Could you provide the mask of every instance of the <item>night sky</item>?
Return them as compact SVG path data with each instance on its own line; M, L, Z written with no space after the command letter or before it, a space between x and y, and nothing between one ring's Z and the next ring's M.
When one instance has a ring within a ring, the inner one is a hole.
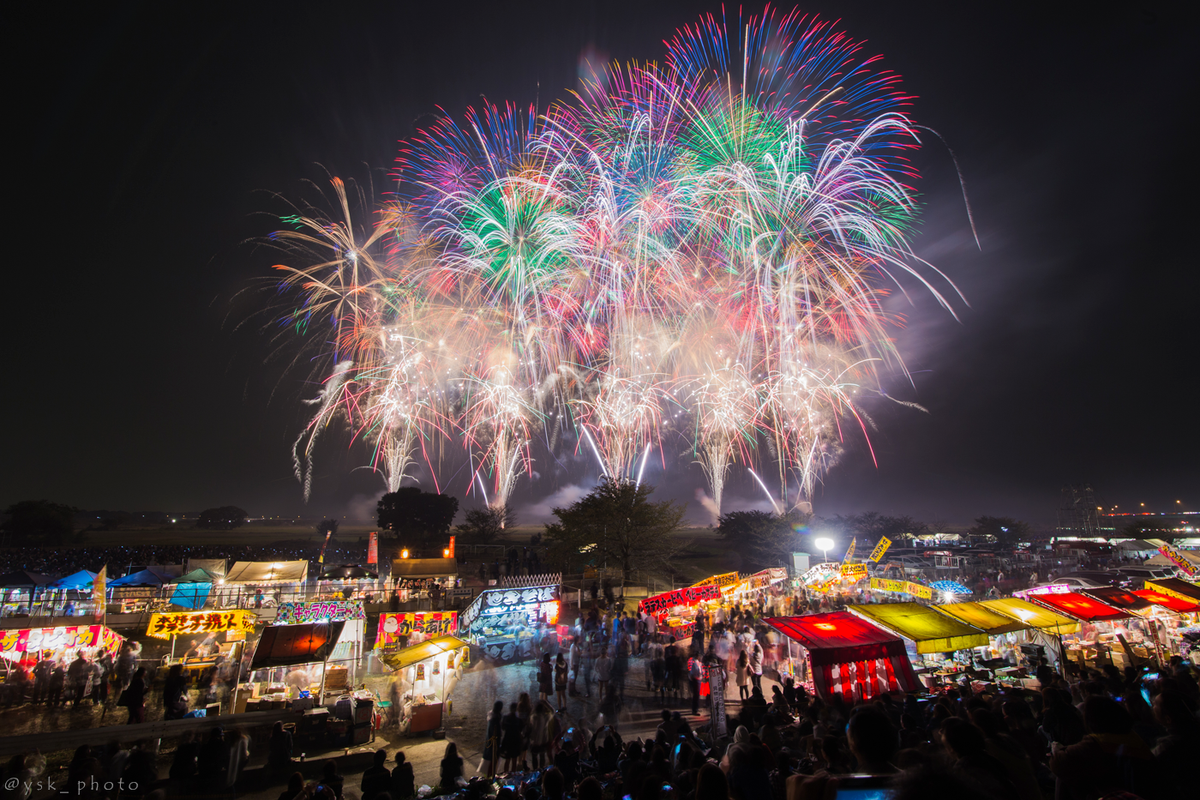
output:
M661 60L665 38L716 4L599 2L453 4L126 4L73 10L45 5L8 29L20 43L9 59L10 195L19 225L10 228L4 295L6 352L0 504L41 497L86 508L183 511L234 503L257 515L362 515L382 492L381 478L363 469L365 448L331 436L320 451L313 498L306 506L291 469L290 450L316 388L297 342L278 336L272 321L284 307L270 284L276 253L255 244L289 208L275 196L313 198L304 181L326 182L327 171L385 190L398 146L441 107L456 116L481 98L545 106L577 85L582 55ZM1079 7L1077 16L1013 5L816 2L802 8L833 19L903 76L915 121L940 131L959 159L983 249L974 245L955 170L945 146L929 135L917 156L923 212L915 251L947 273L967 297L957 321L918 291L888 307L908 316L897 343L912 375L888 378L887 393L926 406L928 414L882 400L868 402L876 465L859 433L814 498L819 515L875 510L958 524L987 513L1052 525L1063 483L1090 481L1104 505L1193 508L1200 502L1198 406L1195 123L1200 72L1196 17L1178 4ZM593 484L598 469L585 463L573 472L548 471L513 497L523 523ZM663 495L689 500L703 481L697 467L648 474ZM739 471L730 480L726 509L764 504L761 493ZM459 475L449 488L461 497L467 482Z

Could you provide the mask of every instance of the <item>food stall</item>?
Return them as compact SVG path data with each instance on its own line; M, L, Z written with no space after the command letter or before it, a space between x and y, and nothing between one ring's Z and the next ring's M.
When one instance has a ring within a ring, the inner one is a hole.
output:
M527 659L536 655L543 650L542 637L550 633L544 649L557 651L559 632L557 625L560 609L558 584L526 587L491 589L483 591L460 615L458 621L460 636L483 650L485 657L503 663Z
M910 602L850 606L848 610L878 627L896 634L902 638L915 669L928 689L936 684L952 682L972 665L969 657L954 658L959 652L987 646L990 642L987 633L954 617L939 612L930 607ZM945 654L953 654L951 658L944 658Z
M1165 578L1167 579L1146 580L1144 588L1182 599L1200 603L1200 585L1195 584L1178 578Z
M317 592L320 597L341 597L345 599L361 599L366 600L368 595L374 595L378 587L378 573L360 565L341 565L330 567L321 572L317 581Z
M1129 619L1131 613L1083 594L1074 592L1029 595L1029 601L1078 620L1082 623L1077 634L1063 636L1064 657L1078 663L1080 667L1096 669L1108 663L1121 667L1152 656L1152 652L1143 644L1131 649L1123 628L1117 629L1110 623Z
M935 610L984 631L988 636L988 645L975 650L974 668L988 670L995 681L1003 685L1031 688L1037 664L1028 661L1029 651L1021 648L1032 626L1027 623L992 610L977 602L960 602L932 606Z
M148 569L144 569L107 582L108 602L119 606L119 613L127 614L144 612L150 608L161 594L167 580L161 573Z
M811 615L766 618L765 623L786 637L786 657L781 663L782 670L827 702L834 694L842 694L847 701L867 699L892 691L914 692L920 689L902 639L846 611Z
M333 647L323 660L322 685L325 693L342 693L358 683L362 659L366 616L362 601L332 600L318 600L309 602L283 602L278 608L272 627L317 623L328 621L343 623Z
M205 569L197 567L176 579L168 604L190 609L200 609L204 607L209 599L217 579Z
M468 642L453 636L444 634L391 653L378 651L380 660L393 671L399 705L395 710L397 723L401 732L420 733L442 728L444 716L451 708L451 696L461 676L468 657Z
M255 648L246 682L239 685L236 706L237 711L279 710L289 706L305 713L297 724L296 735L297 741L324 742L340 746L364 744L374 735L374 696L368 691L346 693L341 689L334 691L326 684L326 665L334 654L347 621L325 619L318 622L273 625L263 629Z
M428 585L435 582L444 588L456 587L458 576L458 566L456 558L414 558L402 557L392 561L391 583L399 594L401 603L428 599Z
M164 661L165 665L181 664L186 671L198 671L214 666L224 660L236 662L240 660L247 635L255 630L255 614L245 610L228 610L230 611L164 612L152 614L146 632L149 637L171 640L171 651ZM177 657L177 640L181 635L188 638L183 654Z
M679 643L691 637L695 629L695 619L698 605L709 601L720 600L722 596L722 589L715 585L709 584L701 586L693 586L675 590L643 599L639 604L639 611L654 617L657 623L659 636L665 639L672 636Z
M124 638L104 625L93 625L19 629L7 629L0 631L0 659L7 677L14 665L22 663L31 668L42 658L49 657L66 666L79 655L92 659L96 658L102 653L106 653L115 661Z
M283 602L295 599L303 594L309 565L307 560L263 562L235 562L222 583L218 582L220 607L233 605L243 608L253 608L274 607Z
M0 576L0 616L31 616L34 602L39 600L44 590L56 581L54 577L24 570L19 570Z
M98 574L87 570L81 570L77 572L57 580L47 586L41 596L42 600L38 607L39 614L50 616L81 616L86 604L88 617L94 615L93 587Z
M374 648L379 655L390 654L432 638L454 634L458 632L458 611L419 612L385 612L380 614Z

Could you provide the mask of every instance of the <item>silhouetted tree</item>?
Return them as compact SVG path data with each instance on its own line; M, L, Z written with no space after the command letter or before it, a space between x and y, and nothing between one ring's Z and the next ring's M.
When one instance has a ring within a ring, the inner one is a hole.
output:
M553 512L559 522L545 526L545 536L550 545L550 559L569 572L589 561L597 565L609 564L620 567L625 578L633 568L654 569L666 566L670 558L683 548L673 537L686 508L671 501L652 503L648 499L654 488L646 484L636 485L631 481L606 478L597 488L567 509L555 508Z
M779 515L763 511L734 511L719 517L716 533L737 544L736 554L742 556L744 565L755 568L778 565L786 562L789 553L795 551L799 538L797 527L806 523L808 518L796 511L789 514Z
M338 521L331 519L325 519L316 525L317 533L323 536L329 534L332 536L336 536L339 525Z
M1030 531L1030 527L1027 523L1011 518L982 516L974 521L977 523L968 530L968 534L975 536L992 536L1001 544L1014 544L1020 541L1028 541Z
M432 537L447 537L458 509L458 500L448 495L423 491L415 487L405 487L394 492L386 494L377 502L377 519L379 527L402 546L413 547L419 543L423 545Z
M473 509L467 512L464 523L456 526L456 533L466 541L483 544L488 544L495 540L505 527L510 527L516 523L516 516L514 511L507 505L502 508L495 508Z

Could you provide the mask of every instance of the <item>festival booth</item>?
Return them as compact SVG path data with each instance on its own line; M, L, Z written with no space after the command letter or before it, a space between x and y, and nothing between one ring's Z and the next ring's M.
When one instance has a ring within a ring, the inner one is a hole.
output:
M88 615L94 614L95 599L92 592L98 574L84 569L59 579L48 585L41 607L45 607L46 595L49 595L50 608L48 616L77 616L83 612L81 605L85 603L89 606Z
M19 570L0 576L0 616L31 616L34 603L40 596L44 590L56 581L54 577L24 570Z
M1196 584L1177 578L1150 580L1145 581L1145 589L1155 591L1184 600L1200 603L1200 587Z
M437 583L445 588L453 587L457 584L458 566L456 558L413 558L403 557L392 561L391 581L402 603L428 598L428 583Z
M537 586L491 589L483 591L458 617L460 637L482 649L485 657L501 663L508 663L535 657L542 652L557 652L559 637L565 635L567 628L557 626L560 609L558 584Z
M303 596L309 565L307 560L276 562L235 562L220 586L218 605L223 608L231 606L250 608L276 607L283 602L299 599Z
M458 611L419 612L384 612L380 614L374 647L376 654L381 660L384 656L392 654L430 639L458 633Z
M174 587L170 595L169 604L183 608L199 610L207 604L217 579L205 569L198 567L181 576L174 581Z
M317 595L322 598L327 598L368 601L378 590L378 573L360 565L342 565L330 567L321 572L317 580Z
M451 694L462 676L463 668L468 662L469 651L468 642L451 635L441 635L392 652L380 652L380 660L393 671L396 684L395 689L398 705L394 710L400 731L416 734L442 728L444 715L452 707Z
M285 602L278 607L276 618L270 628L331 622L340 624L339 633L332 647L322 660L321 678L317 680L314 669L309 668L312 675L311 685L320 683L323 694L343 694L359 683L362 663L366 616L362 601L330 600L318 600L309 602ZM297 693L305 688L297 683Z
M119 606L115 613L128 614L144 612L150 608L161 594L167 580L162 573L147 568L107 582L108 602Z
M721 601L723 591L717 585L709 584L701 586L693 586L675 590L643 599L639 604L639 611L655 618L658 634L664 642L671 636L678 642L688 639L694 634L697 608L700 604L710 601Z
M787 579L788 575L786 567L774 567L764 569L752 574L742 576L730 590L720 584L716 584L733 599L744 602L754 599L759 595L769 590L774 586ZM725 576L713 576L719 578L725 578Z
M937 684L949 683L973 665L969 653L960 656L961 652L989 645L988 633L922 604L904 602L850 606L848 610L877 626L901 637L904 641L910 660L925 686L931 689Z
M1090 669L1098 669L1109 663L1121 668L1152 656L1154 650L1139 638L1138 646L1130 646L1127 627L1112 624L1131 618L1130 612L1077 592L1052 592L1028 595L1031 602L1080 621L1081 625L1078 634L1063 636L1064 657Z
M1032 639L1033 626L1026 622L991 609L978 602L963 602L932 606L935 610L984 631L988 636L988 646L976 648L975 669L989 670L994 681L1002 685L1033 688L1037 663L1029 657L1038 654L1041 645Z
M821 614L768 618L764 621L786 638L786 658L779 662L780 678L792 677L827 702L835 694L842 694L847 703L895 691L917 692L920 688L901 639L846 611Z
M219 582L225 580L228 570L228 561L224 558L188 558L186 564L185 575L200 569L212 576L213 580Z
M320 621L273 625L263 629L254 651L247 682L239 684L236 705L237 712L279 710L288 707L305 712L297 723L295 734L296 743L341 747L365 744L374 736L374 696L368 691L349 692L346 686L336 688L330 683L333 667L325 668L336 654L347 621L325 619ZM310 609L303 614L323 613L318 609Z
M114 662L124 639L105 625L93 625L20 629L7 629L0 632L0 661L4 668L4 678L6 682L13 677L12 669L19 664L30 669L41 659L50 658L66 667L80 655L93 660L106 653ZM9 704L23 702L27 685L14 681L13 685L0 687L0 693Z
M151 614L146 633L149 637L171 641L171 651L164 659L164 666L179 664L188 672L202 671L225 661L237 662L241 659L246 638L255 628L255 615L247 610L226 610L228 611L164 612ZM178 639L182 635L186 640L183 653L177 656Z

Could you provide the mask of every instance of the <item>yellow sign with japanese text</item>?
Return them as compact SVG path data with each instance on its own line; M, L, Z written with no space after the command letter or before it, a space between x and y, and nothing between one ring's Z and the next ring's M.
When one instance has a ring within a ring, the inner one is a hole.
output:
M204 634L231 631L253 632L256 618L252 612L245 610L234 611L154 613L151 617L146 635L167 640L176 635Z
M882 537L879 541L869 557L869 561L876 563L878 563L890 546L891 542L887 537Z

